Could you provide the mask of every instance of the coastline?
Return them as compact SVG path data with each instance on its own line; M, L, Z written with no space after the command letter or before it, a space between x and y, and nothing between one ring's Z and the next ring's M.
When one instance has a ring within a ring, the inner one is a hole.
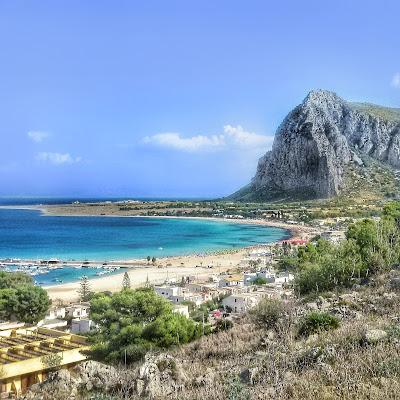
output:
M121 272L108 276L89 279L92 290L96 292L103 291L117 291L121 289L123 276L126 271L130 278L132 287L137 287L143 285L147 279L152 283L161 283L168 278L175 278L178 282L183 276L194 275L200 278L205 278L239 266L240 262L252 248L259 248L273 245L280 241L243 247L236 249L228 249L224 251L208 252L204 254L193 254L177 256L170 256L160 257L155 265L148 265L141 259L135 259L115 260L114 262L126 263L126 268ZM276 221L269 221L262 219L235 219L229 218L185 216L166 216L91 214L57 213L49 212L49 206L4 206L0 208L36 210L47 216L85 216L120 217L174 219L188 219L207 220L216 222L267 226L287 229L290 238L307 238L316 233L314 229L301 225L294 225ZM52 300L73 301L78 300L79 281L55 285L43 286Z

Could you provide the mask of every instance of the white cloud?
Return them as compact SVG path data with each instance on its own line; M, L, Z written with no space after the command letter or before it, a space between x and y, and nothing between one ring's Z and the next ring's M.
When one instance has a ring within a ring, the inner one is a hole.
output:
M400 89L400 73L396 73L393 77L391 83L391 85L395 88Z
M261 135L251 132L245 131L241 125L235 126L230 125L224 125L224 133L227 137L231 138L234 143L238 146L242 148L256 148L265 146L273 140L272 136Z
M143 142L147 144L152 144L163 147L172 148L178 150L190 152L194 152L212 150L218 150L230 148L252 149L257 148L263 148L272 141L273 137L271 136L260 135L255 133L246 131L240 126L225 125L223 129L223 133L215 135L198 135L190 137L182 137L180 133L161 133L143 138Z
M38 161L47 162L51 163L55 165L70 164L76 163L81 161L81 157L73 157L68 153L46 152L41 152L37 154L36 158Z
M29 131L28 134L27 134L30 139L37 143L41 142L47 138L49 137L49 133L44 131Z
M159 146L173 148L178 150L195 152L196 151L207 149L217 148L224 145L224 139L223 135L217 135L209 136L199 135L187 138L183 137L178 133L161 133L152 136L148 136L143 139L144 143L154 144Z

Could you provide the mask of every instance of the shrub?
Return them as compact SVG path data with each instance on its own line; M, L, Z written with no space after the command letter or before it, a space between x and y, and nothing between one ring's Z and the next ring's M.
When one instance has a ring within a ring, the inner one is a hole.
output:
M217 321L215 327L214 332L226 331L232 328L233 326L233 322L230 320L224 318Z
M259 302L257 306L251 310L249 313L254 322L257 324L267 328L268 329L276 329L279 321L285 317L286 313L285 307L282 301L273 299L264 299Z
M265 285L267 283L267 279L262 277L258 277L251 283L254 285Z
M299 323L298 332L298 336L308 336L312 334L330 330L338 328L340 324L338 319L334 316L325 312L321 312L315 311L308 314L301 319Z

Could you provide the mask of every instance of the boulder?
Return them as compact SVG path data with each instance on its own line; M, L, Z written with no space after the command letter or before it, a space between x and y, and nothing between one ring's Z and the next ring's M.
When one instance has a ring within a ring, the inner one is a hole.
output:
M379 329L368 329L364 334L364 339L367 343L372 344L382 341L387 338L388 334L386 331Z
M258 376L259 372L259 368L258 367L254 367L252 368L247 368L241 371L240 376L240 378L241 382L249 385L253 385L257 376Z

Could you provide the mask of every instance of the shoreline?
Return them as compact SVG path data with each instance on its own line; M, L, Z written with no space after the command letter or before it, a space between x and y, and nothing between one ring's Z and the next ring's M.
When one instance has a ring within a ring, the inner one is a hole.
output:
M314 233L314 229L306 226L289 224L277 221L269 221L262 219L241 219L210 217L163 216L133 215L109 215L60 213L54 214L48 212L49 206L0 206L0 208L32 210L36 210L47 216L81 216L90 217L94 216L109 217L125 217L159 219L190 219L211 221L225 223L231 223L253 225L261 225L267 227L275 227L285 229L289 237L269 243L262 243L255 245L223 250L206 252L202 254L193 254L159 257L155 265L147 265L143 259L125 259L109 261L109 264L123 263L124 267L122 271L109 276L90 278L89 282L94 292L105 291L115 292L121 289L123 276L127 271L133 288L143 285L147 279L153 284L162 282L172 277L179 281L183 276L194 275L200 278L206 278L239 266L241 261L251 249L271 246L281 241L296 238L305 238ZM77 299L80 280L56 285L43 286L52 300L73 301ZM91 260L98 265L99 261ZM75 265L80 261L74 260Z

